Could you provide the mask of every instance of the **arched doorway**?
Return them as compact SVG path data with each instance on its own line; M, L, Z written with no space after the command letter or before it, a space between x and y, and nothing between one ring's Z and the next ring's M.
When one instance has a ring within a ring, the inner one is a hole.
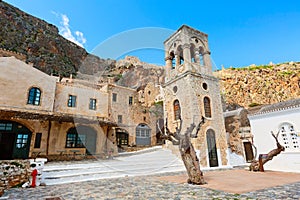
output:
M151 131L150 127L145 124L139 124L136 128L136 145L143 145L141 146L151 145Z
M4 121L0 120L0 160L13 159L24 159L28 158L29 155L31 138L32 133L28 128L21 124L16 122L8 121Z
M69 129L67 133L66 144L66 148L86 148L86 154L90 155L95 154L96 150L96 143L97 135L96 131L92 128L87 126L77 126L79 127L74 127Z
M209 165L210 167L214 167L218 166L218 157L216 145L215 133L212 129L208 129L210 130L207 130L206 137L207 141L207 145L209 157Z

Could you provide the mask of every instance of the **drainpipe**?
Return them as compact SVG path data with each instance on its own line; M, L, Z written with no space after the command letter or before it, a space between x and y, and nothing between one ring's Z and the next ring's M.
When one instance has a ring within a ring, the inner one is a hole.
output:
M48 132L47 141L46 150L46 154L48 157L49 149L49 143L50 139L51 125L51 121L52 120L48 119Z

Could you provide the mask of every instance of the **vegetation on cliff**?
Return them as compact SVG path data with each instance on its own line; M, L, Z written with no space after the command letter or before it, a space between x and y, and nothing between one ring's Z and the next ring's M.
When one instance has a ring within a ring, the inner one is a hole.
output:
M214 73L220 79L221 91L224 99L227 104L237 104L247 108L259 105L270 104L300 97L300 62L291 62L287 63L275 64L257 66L253 65L248 67L223 69Z

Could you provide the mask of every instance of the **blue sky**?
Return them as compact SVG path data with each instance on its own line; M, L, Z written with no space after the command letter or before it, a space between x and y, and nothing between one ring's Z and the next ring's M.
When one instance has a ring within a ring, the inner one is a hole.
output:
M96 0L84 1L74 0L70 1L56 0L3 0L30 14L57 26L60 30L61 34L82 44L87 51L96 54L101 57L106 57L105 53L109 53L117 49L122 49L122 44L128 47L116 57L110 58L119 58L127 54L140 56L143 61L160 64L164 64L163 42L168 34L178 29L181 25L185 24L208 34L212 60L215 69L220 69L222 65L226 67L232 66L237 67L247 66L251 64L268 64L271 60L274 64L289 61L300 61L300 1L296 0L277 1L262 0L242 1L206 1L150 0ZM143 46L138 50L128 44L134 43L138 46L142 39L153 41L153 45ZM156 32L151 34L152 27ZM160 29L162 33L158 34ZM128 38L124 37L129 34Z

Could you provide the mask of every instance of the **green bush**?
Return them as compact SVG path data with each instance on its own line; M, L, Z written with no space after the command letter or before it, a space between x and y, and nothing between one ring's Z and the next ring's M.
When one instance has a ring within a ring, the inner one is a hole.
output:
M248 105L250 107L255 107L260 105L262 105L254 102Z

